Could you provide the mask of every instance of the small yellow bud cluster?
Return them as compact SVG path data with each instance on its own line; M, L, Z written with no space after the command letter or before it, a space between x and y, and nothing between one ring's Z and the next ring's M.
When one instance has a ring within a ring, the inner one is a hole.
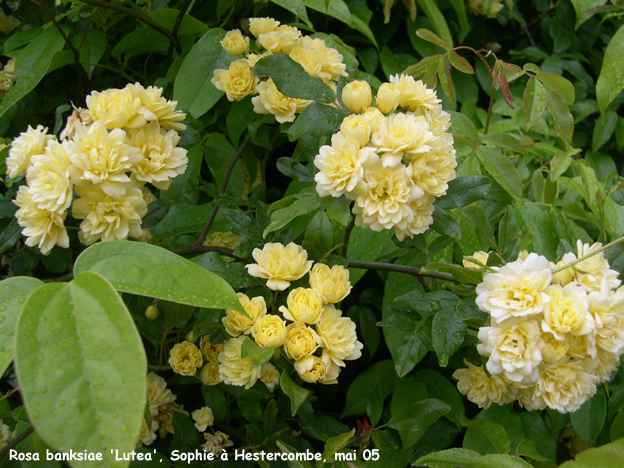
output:
M484 274L483 282L476 287L478 308L490 315L490 323L479 330L477 351L488 359L486 370L467 362L468 369L458 369L453 375L458 381L458 389L480 407L487 408L493 403L503 405L515 400L528 410L541 410L547 407L562 413L573 412L596 393L597 384L607 380L620 363L620 356L624 351L624 293L618 276L600 251L601 244L584 244L578 240L578 257L573 253L566 253L557 265L534 253L522 252L517 260ZM558 272L552 272L592 253L590 257ZM470 268L482 268L474 263ZM472 258L479 259L478 251Z
M221 42L227 53L241 58L231 63L227 69L215 69L212 83L216 88L226 93L227 99L231 101L239 101L250 95L256 95L252 100L255 112L261 114L273 114L279 123L292 122L298 114L309 105L311 101L289 97L280 92L271 78L262 82L254 75L252 68L261 58L278 53L285 53L302 66L309 75L320 78L334 90L340 76L346 76L346 66L340 53L335 49L327 47L322 39L303 36L298 28L281 24L277 20L270 18L251 18L249 31L256 37L254 52L250 52L250 37L244 37L238 29L229 31Z
M70 207L73 217L81 220L79 238L82 243L89 245L99 240L121 240L130 236L140 240L150 238L141 227L142 219L147 213L147 203L155 199L147 187L148 183L161 190L168 189L173 178L185 172L188 163L187 150L177 146L180 140L178 131L186 128L181 122L186 115L176 110L177 102L166 100L162 95L163 89L154 87L145 88L136 82L123 88L91 93L87 98L87 109L76 109L68 121L59 141L42 126L29 129L13 141L6 163L10 177L26 176L27 185L21 186L14 201L19 207L16 216L29 246L38 246L43 254L47 255L55 245L69 248L69 240L64 223ZM74 200L74 192L80 197Z
M455 178L456 161L453 136L446 132L450 126L450 115L443 111L435 91L408 75L394 75L389 82L381 85L376 96L376 107L371 107L373 97L370 86L364 81L352 81L343 88L341 96L344 104L353 114L346 117L341 124L340 131L333 135L330 145L322 146L313 163L320 170L315 176L319 196L346 197L354 202L355 225L378 231L393 229L399 240L425 232L433 222L434 199L447 193L448 182Z
M503 8L503 4L501 0L491 0L489 10L487 10L483 0L468 0L468 8L471 13L475 15L484 16L488 18L495 18L502 9Z

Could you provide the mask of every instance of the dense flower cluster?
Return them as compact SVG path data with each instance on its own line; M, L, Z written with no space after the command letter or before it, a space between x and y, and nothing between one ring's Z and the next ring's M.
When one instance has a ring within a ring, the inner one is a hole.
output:
M228 32L221 43L228 54L241 58L231 63L228 69L216 69L211 82L216 88L226 93L227 99L231 101L239 101L250 95L254 95L252 101L256 114L273 114L279 123L294 121L296 115L308 106L311 101L289 97L280 92L271 78L261 81L254 75L252 68L261 58L279 53L287 54L304 68L310 76L318 77L335 90L339 78L347 74L342 55L335 49L327 47L322 39L303 36L298 28L286 25L280 25L280 21L270 18L250 18L250 32L256 37L255 46L250 50L250 37L244 37L239 29Z
M371 107L372 97L370 86L365 81L354 81L343 87L342 98L345 106L354 113L344 118L339 132L333 135L330 145L322 146L313 163L320 170L315 176L319 196L346 197L354 202L353 210L356 225L374 230L393 229L399 240L425 232L432 223L433 200L447 192L448 182L455 178L456 161L453 136L446 132L450 126L450 115L443 111L435 91L427 88L422 82L406 75L394 75L389 83L381 84L376 97L376 107Z
M266 349L282 348L285 355L294 361L294 368L305 382L330 384L337 383L337 378L346 361L358 359L361 355L362 344L357 340L355 323L349 317L343 317L335 305L343 300L351 290L348 270L341 266L330 267L307 260L307 252L299 246L293 243L286 246L278 243L268 243L263 250L255 249L253 253L256 264L247 265L250 274L267 280L267 286L276 291L289 289L291 282L300 279L309 272L309 288L301 287L290 289L284 305L279 307L279 314L269 312L263 296L250 297L238 292L239 299L248 316L234 310L227 310L222 322L226 331L232 338L221 344L212 344L208 336L201 337L199 347L188 341L176 344L172 350L169 362L174 372L184 375L194 375L201 367L200 378L205 385L215 385L222 382L228 385L243 386L247 389L260 380L272 391L280 380L280 373L269 361L256 366L251 358L242 356L245 340L252 339L259 348ZM209 362L202 367L202 356Z
M602 244L584 244L579 239L576 253L567 253L556 265L538 254L522 252L516 261L484 273L483 282L477 286L477 306L490 315L490 324L479 330L477 351L488 359L486 369L467 363L468 368L457 370L454 374L460 391L481 407L488 408L492 403L505 404L515 400L528 410L540 410L547 407L563 413L576 411L582 404L596 393L597 385L608 380L620 362L620 356L624 351L624 293L617 272L611 269L601 250ZM482 263L487 263L487 254L479 251L472 257ZM482 268L473 262L467 267Z
M155 199L146 184L150 184L161 190L166 190L174 177L184 172L188 164L187 150L177 146L181 138L177 132L186 128L181 122L186 114L175 110L177 102L165 100L161 88L150 87L146 88L137 83L122 88L91 93L87 98L87 109L76 109L69 119L59 141L42 126L29 129L13 141L6 163L10 177L26 176L27 185L20 187L14 203L19 206L16 216L25 236L27 245L39 247L42 253L48 254L54 246L69 247L69 240L64 222L70 208L74 218L81 219L79 239L88 246L99 240L121 240L130 236L138 239L144 234L141 227L142 219L147 213L147 203ZM80 197L74 200L74 193Z

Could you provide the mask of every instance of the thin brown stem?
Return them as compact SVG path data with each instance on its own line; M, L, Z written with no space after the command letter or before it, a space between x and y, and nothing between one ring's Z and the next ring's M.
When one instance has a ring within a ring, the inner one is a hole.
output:
M225 195L228 183L235 165L240 158L243 151L251 139L251 135L249 133L244 141L243 141L234 157L228 166L221 185L220 192L219 192L221 196ZM215 205L205 226L196 243L196 245L201 246L205 240L215 219L220 205Z
M189 246L179 248L171 250L174 253L181 255L192 254L197 253L216 252L224 256L233 258L238 261L244 262L244 259L234 255L233 250L228 248L212 246L206 246L194 244Z
M82 77L80 61L80 54L79 52L65 33L53 14L42 0L35 2L35 0L30 0L39 6L50 20L58 31L65 42L69 47L74 57L74 62L77 78L77 90L78 96L82 97L83 95Z
M343 243L340 256L346 259L347 258L347 254L348 246L350 235L355 225L355 219L353 216L350 221L345 230L345 231Z
M172 42L174 47L179 54L181 54L182 50L180 45L176 38L166 29L161 26L150 17L140 12L134 10L114 3L110 3L98 0L79 0L83 3L99 7L115 10L134 17L145 24L168 38Z
M435 278L460 283L451 273L441 272L423 272L422 269L403 265L399 265L387 263L368 262L364 261L349 260L348 267L353 268L358 268L372 270L395 272L407 274L417 277L422 276Z
M180 27L184 17L187 12L188 12L189 6L193 0L186 0L180 10L175 22L174 27L172 33L173 37L177 38ZM170 63L172 58L173 51L174 45L171 41L167 53L166 63Z
M18 445L35 431L34 427L32 425L28 428L2 449L0 451L0 459L12 449Z

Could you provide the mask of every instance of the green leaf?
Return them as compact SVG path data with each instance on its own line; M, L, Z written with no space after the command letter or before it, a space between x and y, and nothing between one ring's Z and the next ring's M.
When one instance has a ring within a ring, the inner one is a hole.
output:
M550 88L545 87L547 100L547 108L553 119L553 124L556 135L563 141L567 149L570 145L574 130L574 120L568 106L561 95L557 92Z
M508 453L510 450L510 441L506 431L501 424L491 421L476 419L470 420L461 414L460 419L462 426L475 429L485 436L494 446L499 453Z
M74 466L105 467L128 467L128 461L117 461L110 449L113 447L121 452L129 452L134 448L139 432L146 402L146 380L147 362L142 342L131 316L121 298L106 279L93 272L82 272L70 283L49 283L36 290L26 301L17 326L16 343L16 368L28 416L45 442L59 451L103 452L103 461L82 463Z
M1 101L0 106L0 117L5 114L10 107L25 96L36 87L46 74L56 52L62 50L65 43L62 37L56 28L50 26L47 30L30 42L19 54L16 59L15 70L16 83Z
M579 436L592 447L595 445L598 436L604 425L606 416L606 398L604 388L600 387L596 395L582 405L580 409L569 415L574 429Z
M592 150L597 151L609 141L615 130L619 119L617 113L613 110L609 110L602 116L604 117L598 119L597 118L592 137Z
M559 75L552 73L539 73L535 76L542 84L554 90L563 97L564 101L569 105L574 104L575 98L575 89L572 83L568 80Z
M517 169L507 156L503 155L500 151L494 148L481 146L477 150L477 156L489 174L513 197L518 201L522 201L522 183L520 175Z
M257 345L253 339L249 338L245 339L241 348L241 358L249 357L251 360L254 366L259 366L270 360L274 353L275 349L264 349Z
M198 232L202 231L213 209L213 203L202 205L175 205L171 207L164 218L150 229L150 233L155 240L172 238L181 234Z
M44 283L36 278L22 276L5 279L0 282L0 375L4 374L5 371L14 357L14 338L17 320L23 305L30 294Z
M335 463L335 454L347 445L349 441L353 438L355 433L355 429L352 429L351 431L337 436L327 440L321 459L328 463Z
M466 116L458 112L450 111L451 117L451 125L450 132L457 136L464 136L470 140L471 142L476 143L479 139L479 135L477 130L473 122Z
M306 8L304 0L271 0L272 3L276 4L289 11L302 20L306 24L311 28L314 28L308 17Z
M464 207L484 198L489 191L491 186L489 178L484 176L472 176L470 177L459 177L449 182L446 194L441 197L436 199L435 203L435 207L445 209Z
M539 253L554 261L557 256L557 247L559 242L559 238L556 228L551 219L548 213L544 207L535 205L525 205L516 208L517 221L521 229L530 229L534 251Z
M462 0L449 0L458 17L461 31L459 35L460 42L463 41L466 36L470 31L471 27L469 23L466 11L466 3Z
M576 14L576 20L575 29L578 29L581 24L591 17L594 13L594 8L601 6L605 4L607 0L571 0Z
M328 104L333 103L336 98L334 91L324 83L322 79L308 74L300 64L296 62L285 53L278 53L260 59L253 68L254 74L260 78L272 78L278 90L289 97L310 100Z
M75 274L88 270L96 272L108 279L118 291L166 300L197 307L221 309L233 309L246 314L238 298L228 283L213 273L163 248L149 244L125 241L111 241L96 244L85 250L78 258L74 267Z
M106 35L100 30L91 30L83 40L84 34L77 34L72 41L75 47L79 48L80 54L79 53L80 60L89 78L91 78L97 64L105 52L107 44Z
M566 152L560 151L554 156L550 162L550 180L554 182L562 175L566 172L570 165L573 160L570 154Z
M542 116L546 108L546 92L544 86L533 76L531 76L528 81L523 97L523 111L525 119L525 131L529 131Z
M441 208L436 207L433 214L433 221L432 228L441 234L444 234L455 239L461 238L461 230L457 222L451 214Z
M286 226L294 219L312 212L321 206L326 203L326 199L321 198L315 193L311 193L296 199L293 203L283 208L276 210L271 213L271 222L263 233L264 238L268 233L276 231Z
M426 266L422 267L423 273L445 270L449 270L458 281L467 284L478 284L482 282L483 275L480 270L466 268L456 264L448 263L445 261L435 261L427 264Z
M416 31L416 35L422 39L426 41L436 45L448 51L451 49L448 43L443 39L438 36L432 32L424 28L421 28Z
M203 145L194 145L189 148L187 155L188 159L188 164L184 173L175 177L168 189L160 192L160 198L166 200L171 200L180 205L196 205L199 199L198 180L202 165L204 149Z
M440 367L446 367L450 358L459 348L463 342L468 327L463 322L463 311L455 307L446 307L437 312L434 316L432 326L432 343L435 351L438 357Z
M435 0L418 0L418 4L429 20L438 36L444 40L448 45L447 50L453 47L453 40L447 23L444 16L439 9Z
M412 466L428 466L434 468L447 468L450 466L464 466L464 463L471 459L477 458L481 456L478 452L462 448L450 448L452 449L443 450L432 453L419 458Z
M603 115L609 105L624 89L624 60L621 59L624 55L624 26L621 26L611 39L605 51L600 74L597 81L596 90L597 99L600 110Z
M574 461L568 461L558 466L561 468L584 468L613 467L619 467L624 465L624 439L619 439L615 441L597 448L585 450L578 454Z
M535 446L535 443L530 439L523 439L516 449L516 454L530 458L539 461L548 461L549 459L540 455Z
M609 431L610 439L614 441L617 439L624 437L624 412L619 412L615 417L611 423Z
M226 33L224 29L214 28L207 32L193 47L184 60L176 77L174 85L174 98L178 103L178 108L187 111L196 119L200 117L213 107L216 102L225 94L215 88L211 81L216 69L227 69L230 63L237 59L228 54L220 44Z
M6 228L0 235L0 254L12 248L21 237L21 228L17 222L13 221L11 225Z
M400 408L396 414L393 413L392 417L387 423L389 427L398 430L406 430L422 437L426 430L442 416L450 412L451 407L443 401L431 398L417 402L409 406Z
M283 371L281 375L280 386L284 393L290 398L291 404L291 416L294 417L297 413L298 410L308 397L309 391L295 383L293 381L287 371Z
M347 258L354 259L361 261L376 261L382 253L391 242L392 231L386 230L378 232L356 226L352 230L347 251ZM353 286L367 273L365 269L350 268L350 281Z
M312 466L309 462L304 459L297 459L295 456L294 459L287 462L288 466L291 468L312 468ZM295 448L290 446L286 444L281 440L277 439L276 444L280 450L284 453L291 454L295 454L299 453Z
M233 102L226 118L226 124L231 143L235 146L238 146L238 141L243 132L247 129L248 124L252 122L257 118L258 114L255 113L251 101L251 96L249 96L239 102Z
M453 50L448 55L448 59L452 66L463 73L468 74L474 74L474 69L467 60L459 55Z
M365 371L359 374L351 384L347 393L345 408L341 417L363 414L366 413L368 402L375 391L374 386L378 384L383 399L387 398L393 391L397 377L392 360L384 360L375 364Z
M429 397L434 397L445 402L451 407L451 411L444 416L455 424L460 428L460 416L465 410L462 396L457 389L456 384L450 381L438 371L433 369L424 369L416 373L413 378L418 381L423 383Z
M334 133L339 129L343 119L346 117L346 113L342 110L334 107L314 102L305 108L288 130L288 137L290 141L294 141L298 139L303 135L308 134L315 137L321 137L328 136Z
M525 154L526 152L519 140L515 138L507 132L492 132L483 136L482 140L486 145L503 148L517 153Z
M191 258L191 261L199 265L204 268L213 272L225 280L234 288L245 288L256 284L255 279L248 274L247 270L243 264L239 262L229 262L224 260L219 253L213 252L209 252Z

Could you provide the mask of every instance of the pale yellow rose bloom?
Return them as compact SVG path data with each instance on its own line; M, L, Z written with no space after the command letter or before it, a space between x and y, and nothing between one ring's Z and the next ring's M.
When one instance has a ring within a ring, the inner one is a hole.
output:
M596 330L594 319L588 310L587 296L583 288L570 284L564 288L558 285L551 285L545 289L545 293L549 295L550 300L544 307L542 324L542 329L546 332L551 332L557 339L562 341L567 334L576 335L585 335Z
M252 103L254 106L254 111L259 114L271 114L275 116L276 120L280 123L291 122L295 120L295 114L305 109L312 101L301 99L288 97L279 91L271 78L267 79L269 80L258 83L257 90L259 95L252 98Z
M575 272L573 268L567 268L552 274L553 278L552 283L557 284L564 286L570 283L575 280ZM563 255L562 260L551 267L552 270L560 268L573 261L577 259L576 258L575 253L569 252Z
M297 39L301 36L301 32L297 28L285 25L281 25L272 31L266 32L259 35L257 41L260 46L267 50L269 50L274 53L283 52L289 54L295 45Z
M233 250L235 250L237 246L245 240L245 239L231 232L211 232L207 236L202 245L207 246L221 247ZM221 257L224 261L229 263L235 261L235 259L229 256L221 255Z
M141 107L141 100L137 91L133 85L128 85L122 89L110 89L100 92L94 91L86 98L87 108L93 120L102 122L108 129L137 128L146 124L146 119L139 111Z
M593 372L595 365L591 360L576 361L572 360L564 363L546 364L541 368L536 385L536 396L543 398L548 407L561 413L573 412L579 409L583 403L596 394L598 378Z
M414 217L406 217L401 219L394 227L396 236L399 241L403 240L408 235L411 239L415 235L421 234L427 231L429 227L433 222L432 215L434 211L433 201L436 199L432 196L427 194L410 202L408 206Z
M252 328L251 333L256 343L262 348L266 349L275 348L283 345L286 337L286 327L283 319L275 315L269 314L257 319Z
M245 59L240 59L231 63L228 69L219 69L215 70L211 81L214 86L221 91L225 92L226 96L229 101L239 101L249 95L255 94L258 82L258 78L254 74L250 67L249 62Z
M290 291L287 300L287 307L282 306L278 309L283 313L286 320L303 322L307 324L315 324L320 318L323 311L323 296L317 290L299 287Z
M312 76L320 76L323 66L323 55L320 50L310 45L310 42L314 40L308 37L304 37L298 39L289 54L290 58L301 65L308 74Z
M247 389L253 386L261 375L261 366L254 366L252 361L249 357L241 358L241 352L243 341L248 338L240 337L228 340L218 358L220 363L219 370L221 378L226 385L243 386Z
M153 372L150 372L147 376L147 389L148 405L151 416L155 418L159 415L160 409L173 402L176 400L176 397L168 387L164 379Z
M378 131L381 124L385 119L385 116L375 107L370 107L361 115L366 118L371 130L371 135Z
M145 418L143 418L137 442L137 446L142 445L149 446L157 437L155 432L159 429L159 423L153 420L151 422L151 428L149 427Z
M265 57L269 56L274 55L272 51L266 51L261 54L259 54L251 53L246 56L246 59L251 67L255 66L259 60Z
M310 383L314 383L325 378L325 366L322 359L320 357L313 355L309 355L297 360L293 366L303 381Z
M211 343L209 335L204 335L200 340L199 346L205 359L210 362L217 362L219 353L223 350L224 343L214 344Z
M40 125L33 129L30 125L26 132L20 133L20 135L12 141L8 156L6 160L7 173L10 178L15 178L19 176L25 175L30 165L31 158L35 155L44 154L48 142L57 138L53 135L47 135L48 129Z
M372 102L372 93L370 85L366 81L360 80L356 80L348 83L342 90L342 101L349 111L358 114L362 113L370 107Z
M552 363L557 361L566 355L570 348L568 341L568 339L562 340L558 340L551 332L542 332L541 337L544 342L544 346L541 351L543 361L546 363Z
M8 425L4 424L2 420L0 418L0 449L4 448L8 444L11 439L13 434L12 433Z
M394 167L400 164L404 156L409 156L413 157L431 150L434 136L430 129L428 122L423 117L417 117L410 113L399 113L395 114L391 114L382 121L378 129L371 137L371 142L381 155L384 167Z
M217 385L222 382L219 370L220 367L218 362L208 362L202 369L200 373L200 378L203 384L207 386Z
M294 322L286 327L287 335L284 344L285 351L289 358L296 360L298 360L313 353L318 347L320 342L320 338L314 330L308 327L303 322Z
M485 410L493 404L504 405L515 400L517 389L512 386L502 376L498 375L488 376L482 367L478 367L465 360L464 363L469 367L456 370L453 374L453 377L458 380L457 386L460 393L466 395L469 400Z
M330 268L326 265L321 263L316 263L310 272L309 276L309 280L311 288L319 292L326 303L334 304L343 300L350 292L352 288L349 278L349 270L340 265L335 265Z
M500 10L503 8L503 3L499 0L491 0L489 9L487 10L483 0L468 0L467 4L469 11L475 15L485 16L488 18L495 18Z
M342 312L330 305L325 307L321 320L316 325L316 329L321 341L321 345L331 359L337 366L344 367L345 365L344 360L356 360L361 356L361 352L363 345L357 340L356 327L355 323L348 317L342 317Z
M259 17L255 18L249 18L250 24L249 31L257 38L262 34L273 31L280 25L280 22L272 18L266 17Z
M600 349L597 353L597 357L596 362L597 366L595 372L595 373L599 380L599 383L601 383L609 380L613 372L617 370L620 364L620 356L616 353L611 353L607 351Z
M486 266L489 257L489 253L482 251L478 251L469 256L479 261ZM479 269L483 269L480 265L471 261L466 257L462 260L464 268Z
M178 343L171 349L170 354L169 363L175 373L187 376L193 376L202 365L203 361L201 352L196 345L187 341L180 343Z
M279 382L280 378L280 372L269 362L264 363L262 366L260 380L266 385L269 391L273 391L275 387Z
M156 122L165 129L184 131L187 127L180 122L185 119L186 115L184 112L176 110L177 102L168 100L162 96L163 88L152 86L145 88L139 83L134 84L128 84L126 88L130 89L132 93L138 95L140 99L141 105L138 111L140 115L144 117L147 122Z
M453 146L453 136L449 134L443 134L442 136L434 138L428 142L430 149L424 153L414 154L411 155L410 166L412 173L412 181L421 188L424 192L432 195L438 197L445 195L448 188L448 183L456 177L455 168L457 167L456 152Z
M596 344L603 350L620 355L624 348L624 297L617 295L613 295L605 298L601 292L593 291L589 295L588 299L589 305L589 311L593 317L596 327Z
M67 121L66 126L63 130L60 135L61 140L72 139L75 134L76 128L80 126L90 126L94 122L92 117L87 109L79 108L74 107L72 114L68 117Z
M390 76L390 82L396 85L401 90L400 103L401 107L412 112L422 109L433 110L438 106L441 101L437 96L435 90L428 89L421 80L416 81L411 75L398 75Z
M212 426L214 419L213 413L210 407L203 407L199 409L192 412L191 415L195 422L194 424L196 428L199 432L204 432L208 426Z
M238 311L230 309L226 310L226 316L221 319L227 332L234 337L238 336L242 333L249 335L254 324L258 319L265 316L267 312L266 303L262 296L255 297L251 299L243 293L236 293L242 305L249 316L247 317Z
M250 275L268 280L267 287L274 290L283 290L289 287L291 282L301 278L309 271L312 265L313 261L307 260L307 253L303 248L292 242L286 246L280 243L267 243L262 250L255 248L252 254L257 263L246 265Z
M376 99L376 107L384 114L389 114L395 111L399 105L401 92L399 87L395 84L391 83L384 83L379 87Z
M70 160L63 145L54 140L50 140L45 149L45 154L34 155L31 159L31 164L27 172L27 180L32 199L40 209L61 213L68 209L73 199L73 186L69 180L68 170L71 164Z
M242 36L241 30L235 29L227 32L224 38L221 42L221 44L227 53L232 56L239 56L245 53L249 47L250 42L250 38Z
M367 119L362 115L356 114L352 114L343 119L340 129L341 134L346 137L357 141L362 149L368 145L371 133Z

